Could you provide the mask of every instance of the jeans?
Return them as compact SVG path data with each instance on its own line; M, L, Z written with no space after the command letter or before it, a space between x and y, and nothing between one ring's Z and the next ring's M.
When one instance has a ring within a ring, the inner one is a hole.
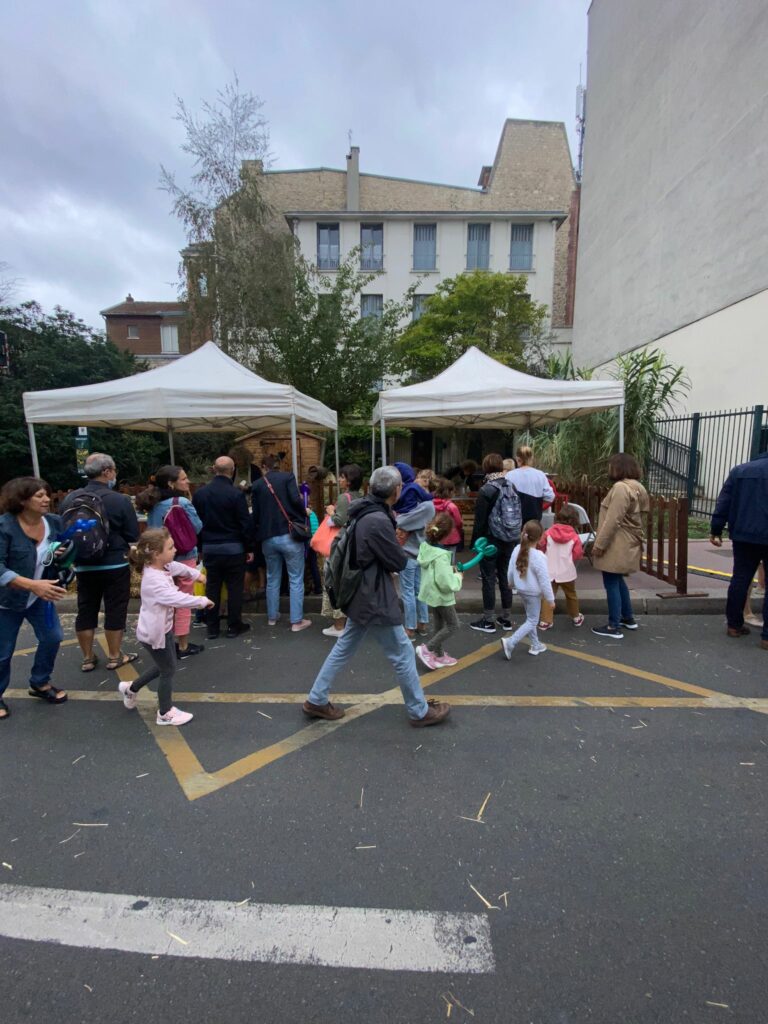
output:
M161 649L154 649L148 644L142 642L142 646L151 657L154 664L152 668L148 669L132 682L130 689L135 693L150 682L158 679L157 693L159 710L161 714L165 714L172 708L172 684L177 665L174 634L172 630L165 635L165 647Z
M11 662L19 631L25 618L33 628L38 644L29 678L30 686L41 688L49 683L63 634L55 607L51 606L49 623L46 622L46 606L50 603L38 598L24 611L0 610L0 699L8 686L11 673Z
M728 627L738 629L744 625L743 613L751 582L761 561L768 571L768 544L762 545L733 541L733 572L727 595L726 614ZM768 640L768 589L766 589L766 596L763 603L763 621L762 638Z
M242 553L231 555L204 555L206 574L206 597L213 602L213 607L206 612L208 632L218 634L222 584L226 584L228 596L227 601L228 612L227 617L229 627L238 626L242 621L242 610L244 583L244 576L246 556Z
M542 645L538 635L538 627L541 603L542 599L540 594L530 594L517 591L523 604L527 620L515 631L507 642L513 646L517 645L524 637L530 635L530 645L534 649Z
M292 624L300 623L303 618L304 586L304 568L305 548L303 543L294 540L287 534L283 534L262 541L262 549L266 561L267 573L266 595L267 615L269 621L277 621L279 614L280 585L284 561L288 572L290 599L290 620Z
M336 674L354 655L366 634L372 635L382 649L385 655L395 669L407 711L411 718L420 719L426 715L428 709L416 667L414 649L402 625L360 625L348 619L344 632L335 642L332 650L324 662L309 694L308 699L312 704L323 705L328 703L330 690Z
M407 565L399 574L401 596L403 604L405 629L415 630L418 623L427 623L429 619L429 611L425 602L418 600L417 596L420 588L421 573L419 563L413 558L409 557Z
M618 573L604 572L601 573L607 597L608 609L608 622L611 627L619 628L622 620L631 620L634 616L629 591L624 576Z
M508 578L508 570L510 558L516 543L503 541L492 537L488 541L497 547L497 555L492 558L484 558L480 563L484 617L488 619L493 619L495 607L495 591L497 578L500 594L503 615L507 618L512 606L512 593Z
M426 645L428 650L439 657L444 655L444 645L447 641L460 627L457 611L455 605L437 606L432 609L436 630Z

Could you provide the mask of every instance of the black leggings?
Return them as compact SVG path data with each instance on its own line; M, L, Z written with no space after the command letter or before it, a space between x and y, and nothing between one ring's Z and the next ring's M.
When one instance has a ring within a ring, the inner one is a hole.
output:
M142 642L142 646L150 655L154 663L153 667L148 669L133 682L130 688L132 692L138 693L141 688L158 678L157 693L158 697L159 713L165 715L171 708L173 703L172 694L172 685L177 663L174 632L170 631L166 635L164 648L154 649L148 644Z

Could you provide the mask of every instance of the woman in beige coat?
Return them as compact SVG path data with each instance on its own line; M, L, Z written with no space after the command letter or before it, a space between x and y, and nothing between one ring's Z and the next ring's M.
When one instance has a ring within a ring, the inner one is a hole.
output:
M623 639L623 629L637 630L625 576L639 570L644 538L643 515L649 510L649 496L639 480L641 473L639 465L633 456L622 453L610 457L607 475L615 482L601 504L598 528L593 548L593 563L602 573L608 604L608 624L601 627L593 627L592 632L600 636Z

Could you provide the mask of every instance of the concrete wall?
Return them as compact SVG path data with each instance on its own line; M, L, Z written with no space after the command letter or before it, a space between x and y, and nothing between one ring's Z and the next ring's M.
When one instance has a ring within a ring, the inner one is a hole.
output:
M413 220L384 220L384 270L363 291L369 294L382 294L385 300L400 300L411 285L420 278L419 294L433 294L442 279L455 276L466 270L467 237L467 221L431 219L437 223L437 272L412 271L413 237ZM533 250L533 272L527 275L529 292L534 301L545 303L551 311L553 302L556 225L547 220L534 223ZM491 221L490 270L507 272L509 267L511 220ZM302 220L296 224L296 234L303 254L312 262L316 259L317 237L317 220ZM340 220L340 247L343 254L360 244L360 223L372 219L361 216L360 220ZM324 222L335 222L331 214Z
M697 0L593 0L589 17L588 95L573 342L576 363L597 366L618 354L660 339L672 358L684 364L694 385L689 408L720 408L764 400L753 370L763 364L766 341L765 297L742 301L768 288L768 209L765 170L768 160L768 4L763 0L741 0L740 4Z

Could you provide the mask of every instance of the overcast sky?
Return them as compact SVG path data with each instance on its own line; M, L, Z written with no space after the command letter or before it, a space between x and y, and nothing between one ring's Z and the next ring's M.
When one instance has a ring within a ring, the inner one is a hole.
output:
M122 300L128 291L141 300L177 298L178 251L185 237L169 213L168 196L157 189L160 163L183 174L189 169L179 147L183 137L173 117L177 95L195 109L238 73L242 88L261 97L270 127L274 169L324 165L343 169L349 128L361 149L361 171L475 186L481 165L491 163L505 117L564 121L574 147L575 91L582 62L586 67L587 0L489 0L476 6L460 0L388 0L384 3L233 0L132 0L30 0L4 8L0 73L0 257L21 281L14 300L36 299L49 309L58 303L101 329L99 310Z

